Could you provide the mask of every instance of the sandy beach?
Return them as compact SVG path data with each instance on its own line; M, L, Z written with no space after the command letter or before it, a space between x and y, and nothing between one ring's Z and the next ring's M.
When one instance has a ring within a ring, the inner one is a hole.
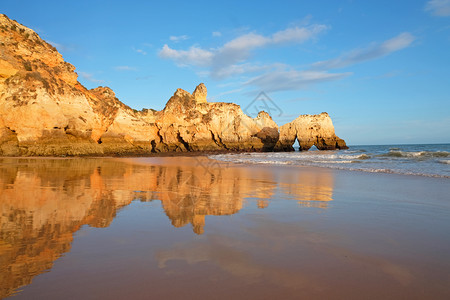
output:
M450 226L449 179L389 174L378 174L310 167L245 165L220 162L203 157L37 159L31 158L0 158L0 208L1 212L0 269L1 299L13 295L15 299L43 298L48 299L149 299L275 299L448 299L450 295Z

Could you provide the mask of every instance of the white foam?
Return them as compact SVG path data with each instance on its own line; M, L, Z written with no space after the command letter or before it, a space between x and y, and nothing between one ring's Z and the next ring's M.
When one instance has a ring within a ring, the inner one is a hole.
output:
M287 165L296 165L326 167L336 169L381 173L393 173L409 175L417 175L439 177L450 177L450 171L447 166L450 164L450 160L446 158L450 153L445 151L417 151L413 148L409 151L405 151L382 148L374 151L349 150L335 151L314 151L300 152L240 153L212 155L211 158L223 161L244 164Z
M312 161L314 163L319 163L328 164L326 163L333 164L342 164L353 163L356 161L348 160L332 161L322 160L324 161L318 160Z

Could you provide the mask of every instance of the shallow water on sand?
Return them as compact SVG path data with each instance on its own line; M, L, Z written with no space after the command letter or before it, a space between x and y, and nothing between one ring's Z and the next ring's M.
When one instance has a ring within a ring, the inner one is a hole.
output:
M125 299L231 299L363 299L450 299L450 183L449 179L353 172L321 168L250 166L226 164L200 157L171 157L167 158L113 159L0 159L0 299L13 295L15 299Z

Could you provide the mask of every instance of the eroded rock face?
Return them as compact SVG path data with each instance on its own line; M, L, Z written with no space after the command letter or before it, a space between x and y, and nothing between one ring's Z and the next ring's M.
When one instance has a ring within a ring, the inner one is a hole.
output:
M293 151L293 145L296 139L298 140L300 146L300 150L308 150L314 145L320 150L348 149L347 148L345 141L336 136L331 119L328 114L324 112L318 115L301 115L293 121L280 127L280 137L278 142L276 145L275 150L284 151Z
M256 118L252 118L243 113L239 105L221 102L207 103L207 87L202 83L196 87L192 94L179 88L170 99L162 111L147 109L136 111L119 101L112 90L106 86L88 90L78 82L74 67L65 61L55 48L41 39L34 31L0 14L0 155L5 156L116 155L174 151L205 151L210 150L257 151L290 150L296 137L301 141L302 149L308 149L314 143L320 149L342 148L346 144L334 135L334 129L329 118L325 118L301 122L296 120L294 125L283 125L281 132L277 125L266 112L260 112ZM309 122L313 122L315 126L308 126Z
M192 95L197 103L206 103L207 101L207 91L206 87L202 82L201 84L197 86Z

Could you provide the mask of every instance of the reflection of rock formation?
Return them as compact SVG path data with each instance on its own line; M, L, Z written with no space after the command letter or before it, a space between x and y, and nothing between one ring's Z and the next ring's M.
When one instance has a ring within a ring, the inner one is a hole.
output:
M131 194L127 197L117 197L111 189L105 189L104 185L99 184L101 177L100 172L105 167L120 173L121 169L116 168L116 163L102 166L93 160L53 160L1 159L0 175L0 298L7 296L16 288L30 283L33 277L52 267L53 262L64 253L70 250L73 234L84 224L99 227L108 227L115 215L118 208L127 204L133 199Z
M294 183L291 178L276 179L274 173L255 168L228 167L204 158L160 158L155 161L134 163L121 159L46 159L6 158L0 159L0 298L10 295L16 288L30 283L33 277L51 268L55 260L70 250L73 234L83 225L98 227L106 227L110 225L118 210L135 199L143 201L160 200L167 215L175 227L181 227L191 223L195 233L200 234L204 231L205 215L228 215L236 213L242 208L243 198L257 198L259 208L266 208L279 182L282 188L299 200L331 200L332 187L333 181L329 174L322 179L299 174Z
M325 208L327 207L327 202L333 200L333 192L334 178L331 170L323 169L325 170L309 173L298 172L293 178L286 179L280 182L280 186L282 187L286 194L292 195L293 198L296 199L301 206Z
M194 174L180 172L178 176L172 178L167 187L165 192L160 195L160 199L162 202L167 215L172 220L172 224L176 227L182 227L189 223L192 224L194 232L198 234L202 234L204 230L205 220L205 215L225 215L237 213L242 207L242 197L238 191L234 194L223 191L223 185L218 184L210 174L198 174L203 176L199 178ZM204 176L208 176L212 180L204 180ZM199 172L205 171L197 168ZM220 198L221 195L226 197Z
M163 165L158 168L159 176L153 190L157 191L156 198L161 201L165 211L175 227L181 227L191 223L196 234L204 233L205 215L228 215L236 213L242 208L242 202L245 197L269 197L276 186L274 180L259 181L252 179L248 169L230 167L226 164L199 157L193 159L180 157L176 159L178 165L168 166ZM265 173L264 176L272 176L271 173Z

